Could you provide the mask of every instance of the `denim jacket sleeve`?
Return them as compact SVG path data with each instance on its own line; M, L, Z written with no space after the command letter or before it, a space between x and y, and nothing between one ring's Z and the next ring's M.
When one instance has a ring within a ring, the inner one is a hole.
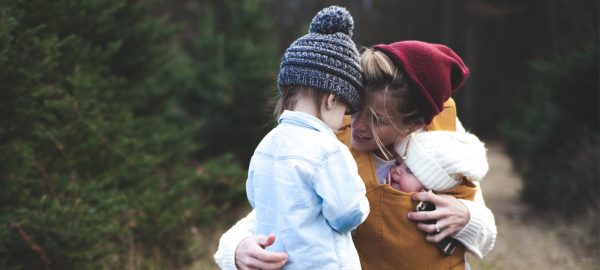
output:
M367 198L364 184L358 173L357 166L349 151L346 146L342 145L337 150L330 154L316 172L313 178L313 182L316 192L322 200L322 211L324 216L331 227L338 232L347 232L355 228L365 220L369 212L369 204Z

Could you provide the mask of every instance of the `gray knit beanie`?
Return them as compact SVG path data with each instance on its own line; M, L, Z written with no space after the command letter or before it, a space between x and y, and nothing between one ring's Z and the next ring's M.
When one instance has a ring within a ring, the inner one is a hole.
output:
M283 56L278 77L278 86L280 91L284 86L295 85L305 86L328 92L340 97L349 107L351 114L361 109L363 84L358 52L354 43L351 38L353 29L353 19L349 12L344 8L336 6L330 6L318 12L311 22L309 33L299 38L291 44Z

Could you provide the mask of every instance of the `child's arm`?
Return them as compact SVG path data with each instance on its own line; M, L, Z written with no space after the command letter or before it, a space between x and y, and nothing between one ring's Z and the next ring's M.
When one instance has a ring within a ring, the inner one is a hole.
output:
M369 206L363 181L358 174L358 170L355 162L346 146L341 146L336 152L332 153L324 163L319 168L313 178L313 182L316 192L322 198L323 202L322 208L323 214L332 228L339 232L347 232L355 228L365 220L369 212Z

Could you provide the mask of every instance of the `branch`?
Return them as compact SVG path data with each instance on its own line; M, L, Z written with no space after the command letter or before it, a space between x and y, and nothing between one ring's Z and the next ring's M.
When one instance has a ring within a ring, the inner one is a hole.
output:
M36 253L43 264L44 265L44 269L48 270L52 269L50 267L51 262L49 258L48 254L44 248L33 240L33 238L22 228L20 224L16 222L12 222L9 227L16 232L20 237L29 247L32 251Z
M42 175L42 176L46 182L47 186L48 189L53 199L57 200L58 197L56 195L53 183L48 174L46 170L40 165L34 157L32 161L34 166Z

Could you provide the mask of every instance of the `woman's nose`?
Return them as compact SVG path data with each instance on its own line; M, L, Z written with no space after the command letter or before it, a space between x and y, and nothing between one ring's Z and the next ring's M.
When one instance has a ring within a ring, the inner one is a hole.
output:
M366 113L362 111L360 111L352 115L352 125L354 129L362 131L367 130L369 124L367 120Z

